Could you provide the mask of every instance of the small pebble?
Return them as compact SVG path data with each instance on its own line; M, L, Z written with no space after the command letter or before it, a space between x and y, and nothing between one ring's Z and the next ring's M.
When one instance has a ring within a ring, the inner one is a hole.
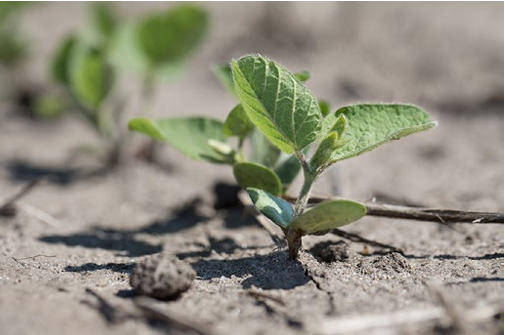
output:
M187 263L178 259L177 257L160 253L155 255L150 256L138 262L135 267L130 278L130 284L139 294L149 296L157 299L164 300L175 299L190 288L196 276L195 270Z

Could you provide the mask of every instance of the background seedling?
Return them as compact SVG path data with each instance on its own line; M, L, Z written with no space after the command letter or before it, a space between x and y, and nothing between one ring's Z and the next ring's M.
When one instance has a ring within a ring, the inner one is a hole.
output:
M152 114L152 105L156 83L164 79L171 78L181 72L188 57L202 41L208 25L207 15L204 10L194 5L179 5L167 10L146 15L134 22L129 22L119 17L110 4L100 3L91 5L90 25L82 31L69 35L60 43L51 66L51 75L61 88L61 92L49 92L38 101L37 108L39 115L57 115L65 110L74 109L85 119L104 141L104 147L100 150L104 159L111 165L118 163L123 155L124 149L129 139L123 125L123 115L132 94L124 91L121 82L132 69L137 77L141 89L140 96L141 113Z
M302 236L310 234L321 234L358 220L366 214L366 206L357 202L342 199L326 201L305 212L312 185L328 167L342 160L353 157L393 140L434 127L436 123L431 120L428 114L416 106L400 104L360 104L342 107L330 114L327 104L320 104L304 85L301 80L309 78L306 73L295 75L276 63L261 56L250 55L231 62L233 93L241 103L230 112L225 122L207 118L193 118L156 120L141 118L131 120L129 126L134 130L170 144L190 157L215 163L232 164L235 177L240 186L246 188L254 204L261 212L282 229L288 242L289 258L297 258ZM290 178L301 167L304 181L294 206L280 197L286 191L285 178L284 170L287 161L292 168L288 168ZM242 150L245 138L251 139L256 159L262 157L261 162L247 161ZM217 72L228 88L232 88L226 67L220 67ZM225 137L238 137L238 144L236 148L225 142ZM281 168L274 168L282 154L286 155ZM314 153L309 156L310 147L317 143ZM258 141L267 138L269 144ZM258 130L264 137L258 136Z

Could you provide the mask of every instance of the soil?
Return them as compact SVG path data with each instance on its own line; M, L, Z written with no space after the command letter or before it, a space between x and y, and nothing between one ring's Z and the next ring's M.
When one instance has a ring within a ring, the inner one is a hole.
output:
M0 115L0 197L5 200L38 175L47 179L17 203L17 215L0 219L0 327L2 334L156 334L161 333L264 334L503 334L504 235L503 224L440 224L368 216L342 229L402 249L403 255L328 235L305 238L299 261L288 261L286 249L278 249L251 214L226 197L215 209L215 186L233 184L231 168L192 161L167 146L160 150L161 165L129 160L112 170L90 173L100 166L88 157L68 162L71 151L81 144L100 143L85 123L71 115L52 122L32 121L2 109ZM307 84L313 93L336 106L361 101L404 101L422 106L440 123L437 129L407 138L345 162L327 174L315 187L315 193L342 195L358 201L380 201L404 205L503 212L504 195L503 98L503 3L302 3L202 3L212 14L212 29L198 53L188 63L188 71L176 81L159 85L154 106L160 116L207 115L224 118L235 102L212 75L211 66L251 52L267 55L293 71L309 69L313 76ZM23 15L23 26L37 53L24 68L24 78L31 83L44 83L47 62L62 35L85 24L87 3L42 3ZM175 256L193 267L197 275L188 291L171 301L140 300L128 282L136 262L159 252ZM170 3L114 3L125 17L132 18ZM124 81L127 92L138 92L133 80ZM133 116L138 103L134 98L129 108Z

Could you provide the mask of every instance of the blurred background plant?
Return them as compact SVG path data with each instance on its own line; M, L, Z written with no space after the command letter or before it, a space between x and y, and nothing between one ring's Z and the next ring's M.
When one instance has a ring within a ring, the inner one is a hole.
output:
M76 149L72 158L84 153L95 155L108 166L114 166L124 158L125 148L129 141L123 117L131 100L131 95L123 90L120 83L130 72L134 72L134 78L141 82L140 103L140 112L149 115L154 113L152 104L157 84L164 80L172 80L182 73L189 56L201 42L207 29L208 19L206 12L198 6L191 4L181 4L166 10L150 13L132 22L121 18L111 3L99 2L90 4L87 26L80 30L69 34L60 41L49 68L53 84L37 98L33 111L35 116L41 118L53 118L75 110L96 132L102 140L103 146L82 146ZM154 146L149 143L136 152L142 158L152 160L154 155Z
M3 89L0 92L0 98L3 104L10 100L15 105L27 105L29 98L29 94L28 89L25 84L26 76L24 72L23 65L28 59L31 51L29 38L22 28L19 19L19 15L34 4L31 2L18 2L2 1L0 4L0 84Z

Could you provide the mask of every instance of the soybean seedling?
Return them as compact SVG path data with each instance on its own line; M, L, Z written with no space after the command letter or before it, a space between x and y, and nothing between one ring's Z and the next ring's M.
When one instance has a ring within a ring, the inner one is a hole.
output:
M178 5L166 10L151 13L132 23L121 20L110 4L101 3L91 6L90 26L86 29L70 35L61 41L51 66L51 75L67 95L62 97L48 95L39 101L40 113L55 114L63 109L76 109L104 141L103 148L93 148L89 151L102 153L106 162L110 165L118 163L123 155L125 147L129 139L123 125L123 115L131 95L125 92L120 82L133 68L141 86L140 100L142 114L151 109L155 84L158 80L172 77L182 69L184 61L202 40L207 26L207 13L202 9L194 5Z
M331 200L322 203L309 210L305 210L313 184L328 167L340 161L362 154L390 141L432 128L437 125L427 113L415 106L402 104L359 104L342 107L335 112L325 113L316 99L296 76L277 63L262 56L248 55L230 62L234 93L241 104L232 110L224 123L210 118L187 118L156 120L144 118L130 120L129 128L170 144L190 157L217 163L233 164L235 177L240 185L247 189L252 201L259 211L282 229L288 243L290 260L297 258L303 236L312 234L319 235L358 220L366 214L366 208L363 204L350 200ZM246 161L242 151L243 140L252 133L256 128L271 144L290 157L295 157L303 173L303 184L294 205L282 199L283 189L281 179L277 172L266 166ZM224 141L231 135L239 137L238 146L235 150ZM316 150L311 154L308 148L314 145Z

